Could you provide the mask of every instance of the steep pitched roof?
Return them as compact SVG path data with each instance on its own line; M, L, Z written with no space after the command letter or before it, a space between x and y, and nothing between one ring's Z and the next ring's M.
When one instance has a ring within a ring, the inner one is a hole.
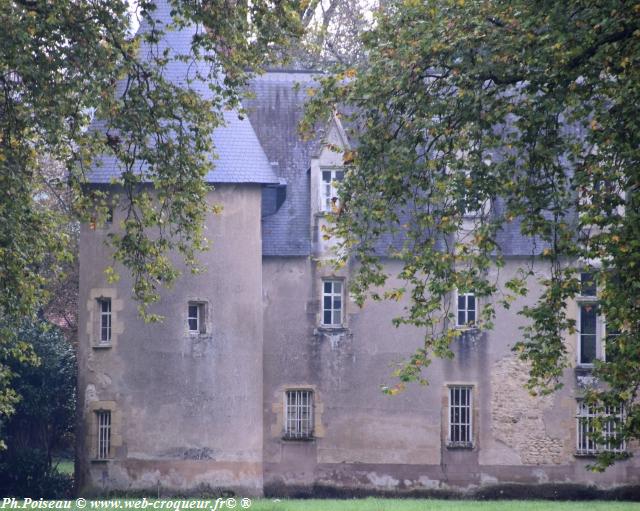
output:
M298 134L297 127L303 113L307 88L314 86L313 72L286 71L272 71L254 79L249 86L256 97L245 100L244 105L252 125L277 175L285 181L287 185L285 201L276 213L263 218L263 256L301 256L310 254L310 178L308 170L312 156L319 144L319 140L303 141ZM271 201L268 188L263 195L263 202L267 206Z
M216 129L213 134L213 140L216 156L212 161L214 168L204 177L207 183L244 183L275 184L279 182L248 119L239 119L237 111L224 111L224 125ZM139 58L146 61L152 55L162 55L166 49L170 57L190 55L193 35L204 30L194 24L176 28L164 28L172 24L171 7L166 0L155 0L156 8L151 14L155 23L164 33L158 43L152 45L145 41L140 45ZM205 98L210 98L214 95L207 82L198 77L208 75L205 63L191 59L172 59L164 69L165 78L175 84L191 88ZM121 170L118 160L111 155L97 158L88 178L89 183L110 183L112 178L120 177ZM141 23L138 33L148 32L152 28L146 19ZM121 94L124 86L122 82L117 85L116 94ZM93 127L100 130L99 124Z

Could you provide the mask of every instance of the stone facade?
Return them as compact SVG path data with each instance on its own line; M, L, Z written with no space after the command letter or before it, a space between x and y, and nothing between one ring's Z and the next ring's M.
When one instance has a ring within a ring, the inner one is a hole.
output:
M640 462L635 456L598 475L586 469L591 460L577 455L577 401L582 392L574 368L566 369L563 389L548 397L531 397L523 387L528 369L514 358L511 348L520 336L521 319L514 311L534 303L539 292L533 278L529 295L513 304L511 310L498 309L494 330L487 332L462 331L453 346L454 360L436 360L428 369L429 386L413 385L397 396L383 395L381 386L392 381L393 368L422 344L422 332L409 326L393 327L390 319L401 314L404 302L370 302L360 309L350 298L347 290L354 266L335 271L327 262L334 242L323 237L327 183L323 173L340 172L343 157L329 146L349 147L339 120L334 118L316 141L302 142L295 132L306 94L295 83L314 84L310 74L272 72L254 81L255 98L246 102L250 120L230 122L215 138L220 160L209 181L213 186L207 200L222 206L222 213L208 217L205 232L213 247L200 258L206 271L198 276L186 272L150 311L165 316L163 323L145 324L138 316L126 270L117 268L123 278L109 285L103 270L112 262L104 239L122 220L116 206L112 224L102 227L82 226L80 235L79 396L77 479L81 493L136 492L171 494L233 492L243 495L309 495L379 493L479 492L509 483L548 484L552 493L561 485L639 488ZM506 265L492 276L501 284L514 275L527 256L528 244L514 231L502 235L508 255ZM465 392L464 441L449 438L452 388ZM116 170L102 167L89 181L118 193L118 188L108 184ZM326 290L330 288L339 320L326 322ZM389 258L383 261L392 276L400 270L399 262ZM565 339L571 357L575 358L577 335ZM169 5L161 4L158 15L169 16ZM570 303L569 313L576 318L579 307ZM177 41L188 46L189 32Z

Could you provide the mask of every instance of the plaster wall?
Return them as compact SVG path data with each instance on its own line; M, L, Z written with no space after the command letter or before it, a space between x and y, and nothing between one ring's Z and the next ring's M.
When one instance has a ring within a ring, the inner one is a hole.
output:
M381 386L395 382L391 373L421 345L422 333L414 327L394 327L390 320L401 313L404 302L367 302L361 310L350 298L345 300L346 317L343 329L321 327L321 281L327 277L348 279L353 269L347 268L335 274L328 265L306 258L264 258L263 270L265 351L264 366L265 429L265 492L275 494L317 491L317 487L375 491L468 490L500 483L575 483L603 487L640 483L640 467L637 457L619 463L601 475L586 470L592 460L576 457L576 398L581 395L573 367L565 371L563 389L547 397L531 397L524 387L528 368L514 356L511 347L520 338L523 319L515 314L524 304L532 305L540 291L535 278L531 278L529 296L517 300L508 311L497 306L496 327L487 333L464 333L453 343L454 360L435 360L425 373L430 385L409 384L406 391L394 396L382 394ZM473 386L474 449L447 448L447 385L464 384ZM283 392L306 385L315 390L315 438L309 442L283 439ZM492 276L502 285L521 267L523 260L513 259ZM398 273L399 263L389 260L385 265L391 275ZM575 356L575 335L567 338L571 358Z
M219 488L235 489L249 495L262 491L262 366L262 280L260 208L261 188L253 185L220 185L208 194L208 201L222 206L222 213L207 217L205 235L212 243L211 250L199 256L204 272L198 276L186 271L172 289L161 291L161 300L149 310L165 317L161 323L145 324L138 316L135 303L131 298L132 281L125 270L118 268L122 278L115 284L107 283L104 270L111 260L104 242L110 229L117 229L123 213L115 208L113 226L93 230L85 225L81 228L80 257L79 419L81 426L79 438L77 474L81 493L96 493L115 490L154 490L188 492ZM96 461L95 410L112 409L112 442L110 460ZM99 348L95 342L97 297L111 297L113 314L113 333L111 346ZM187 308L189 301L205 304L205 332L195 334L188 331Z

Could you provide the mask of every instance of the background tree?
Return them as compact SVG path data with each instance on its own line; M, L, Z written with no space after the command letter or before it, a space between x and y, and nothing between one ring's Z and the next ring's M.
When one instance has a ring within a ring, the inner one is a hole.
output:
M601 381L587 392L587 400L602 412L606 405L626 404L626 417L619 427L625 439L640 438L640 249L640 2L619 0L558 2L433 0L389 2L376 16L376 26L362 37L368 65L344 70L322 80L322 93L312 97L303 129L312 132L314 123L325 119L333 105L342 105L342 116L354 127L358 148L344 157L352 166L342 185L334 233L341 241L341 261L354 256L361 262L352 288L360 302L370 293L374 299L395 298L409 293L409 305L395 323L417 325L425 330L424 344L396 373L399 383L387 391L394 393L410 381L427 382L423 373L433 356L453 357L450 345L457 336L453 314L445 307L453 289L466 289L485 299L476 327L491 328L497 301L507 308L517 295L527 293L527 279L533 278L532 265L544 270L543 293L536 304L518 312L529 320L514 349L530 366L529 390L549 393L560 386L563 370L571 365L564 339L576 329L575 321L567 316L566 305L579 291L579 271L591 271L598 286L599 306L610 331L620 333L607 340L607 361L596 361L593 374ZM531 259L503 290L487 276L488 269L505 263L497 238L501 228L512 221L518 223L521 234L536 244ZM375 251L382 234L403 232L404 248L392 253L404 263L399 276L407 285L380 296L369 289L385 282L387 277ZM474 226L463 235L463 220L468 210L477 212ZM612 462L613 454L601 454L599 468Z
M43 321L37 321L22 326L16 334L19 341L29 343L40 361L36 364L12 361L11 369L14 374L14 389L21 397L13 416L1 424L3 437L7 438L8 449L0 454L0 491L3 495L20 496L39 495L51 498L63 498L71 491L72 479L56 472L53 456L73 449L73 428L75 419L76 387L76 360L73 348L59 329Z
M300 45L293 46L286 51L296 66L318 70L330 70L334 65L351 66L361 65L365 62L364 48L360 37L373 23L372 13L378 6L378 2L374 0L313 0L308 6L302 18L305 32Z
M158 298L158 286L170 284L179 275L166 256L172 249L181 253L188 265L195 267L197 252L205 248L201 223L210 210L205 201L207 188L202 179L211 166L211 131L223 122L223 110L238 105L240 92L249 75L247 69L257 70L281 51L281 47L301 33L300 16L306 5L295 0L238 2L231 4L222 1L194 2L177 0L170 2L175 27L162 27L153 22L154 1L140 0L136 5L140 18L154 29L132 37L130 3L125 0L70 1L12 0L0 3L0 107L0 422L11 412L19 397L10 386L12 361L35 359L28 343L17 340L16 327L50 302L51 283L73 270L72 220L104 220L110 205L109 196L84 186L86 174L98 154L115 158L126 169L118 183L124 191L121 198L129 215L121 233L111 239L115 260L124 264L135 278L133 293L147 319L158 319L146 314L146 306ZM155 46L164 31L193 22L201 27L193 41L191 54L177 58L198 60L215 93L207 100L190 88L173 83L164 76L168 58L160 52L142 62L137 55L140 45ZM52 180L45 161L54 161L65 169L63 177ZM63 193L68 201L65 208L50 208L55 193ZM144 177L135 171L136 165L145 164ZM154 230L161 236L147 235ZM96 129L87 129L91 121Z

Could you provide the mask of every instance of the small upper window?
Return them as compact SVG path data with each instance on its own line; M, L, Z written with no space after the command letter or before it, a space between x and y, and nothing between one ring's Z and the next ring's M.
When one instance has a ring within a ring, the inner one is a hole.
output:
M323 283L323 313L322 324L330 326L337 326L342 325L343 319L343 282L340 280L325 280Z
M188 307L188 329L190 333L205 333L204 322L204 303L189 302Z
M595 280L594 274L589 272L582 272L580 276L581 284L581 296L596 296L597 292L597 286Z
M112 317L111 298L98 298L99 314L99 321L100 333L99 338L101 343L110 343L112 339Z
M476 320L476 298L474 293L459 293L457 295L457 326L471 326L475 324Z
M332 212L338 205L338 199L337 186L344 178L344 170L322 170L322 211L327 212Z

